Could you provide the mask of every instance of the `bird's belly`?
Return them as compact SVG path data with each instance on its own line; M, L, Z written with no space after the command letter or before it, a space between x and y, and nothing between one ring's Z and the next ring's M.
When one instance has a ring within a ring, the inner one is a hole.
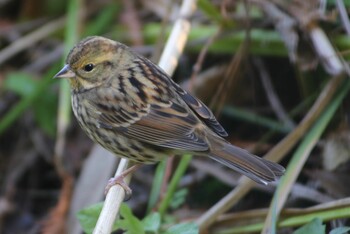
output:
M124 135L112 130L108 129L104 129L100 128L98 132L86 131L89 137L106 149L118 156L126 158L139 163L143 163L147 164L157 162L163 160L168 154L161 149L155 149L151 147L145 143L125 137Z

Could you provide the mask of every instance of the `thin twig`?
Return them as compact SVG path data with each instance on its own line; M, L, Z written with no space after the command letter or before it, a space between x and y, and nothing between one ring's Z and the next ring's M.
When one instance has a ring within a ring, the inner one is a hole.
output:
M128 27L128 31L129 37L132 42L133 46L140 46L144 44L142 34L142 26L136 11L135 6L135 1L133 0L123 0L123 5L125 9L123 14L122 15L122 19L124 24Z
M237 74L241 71L241 66L243 58L246 54L247 45L247 41L245 40L239 47L239 48L236 54L232 57L230 62L224 75L222 82L220 82L219 87L218 85L217 91L210 102L209 107L212 109L216 106L214 113L216 117L217 116L221 113L226 98L230 92L227 91L230 89L232 93L232 86L233 83L238 81L239 77Z
M162 182L160 189L160 194L159 196L161 201L166 193L166 192L168 185L170 177L171 179L171 174L173 166L174 158L172 155L166 162L164 174Z
M349 34L350 36L350 22L348 14L345 6L343 0L336 0L336 2L339 12L341 21L348 36Z
M272 23L274 23L275 27L279 33L284 43L286 48L287 48L289 57L292 62L297 62L297 49L299 38L297 33L295 29L297 23L296 20L276 6L276 4L270 1L262 0L251 0L249 1L260 6Z
M33 44L46 37L57 30L65 26L66 19L64 16L60 18L52 21L48 23L31 33L15 41L7 47L0 51L0 64L4 63L6 61L16 54L25 49L33 45Z
M314 48L319 57L322 64L325 70L330 74L335 76L341 74L345 69L343 65L343 63L339 58L336 52L329 39L325 33L320 27L316 26L313 26L309 31L309 35L314 46Z
M220 83L218 90L216 94L211 101L209 107L212 108L216 103L216 108L214 113L216 117L220 114L223 107L226 99L229 93L228 90L235 81L237 82L238 79L236 75L241 71L241 65L243 61L247 56L248 49L251 41L251 25L249 16L248 12L250 7L244 1L245 18L245 26L246 24L245 33L245 39L240 46L236 54L232 58L226 73L225 74L223 82ZM224 1L222 7L223 7L225 3Z
M273 87L270 76L267 71L266 68L261 60L257 58L253 60L255 65L258 68L259 72L262 82L264 88L268 99L271 106L279 120L286 126L292 130L295 126L294 122L290 119L279 99Z
M202 68L202 65L207 54L209 48L217 38L218 36L221 32L222 28L220 26L215 33L215 34L210 37L206 42L202 49L201 50L196 62L193 67L193 71L191 76L189 80L189 85L188 90L192 92L193 86L198 75Z
M9 26L1 27L0 30L0 35L1 37L7 39L5 40L13 41L17 39L24 34L32 30L33 30L41 25L42 25L47 22L48 19L45 17L46 18L41 18L32 20L27 22L21 22L17 24Z
M41 71L45 68L46 68L53 63L59 60L62 56L64 50L63 45L58 45L49 52L43 55L39 58L35 60L31 63L25 66L23 69L24 72L33 73L39 73L39 71Z

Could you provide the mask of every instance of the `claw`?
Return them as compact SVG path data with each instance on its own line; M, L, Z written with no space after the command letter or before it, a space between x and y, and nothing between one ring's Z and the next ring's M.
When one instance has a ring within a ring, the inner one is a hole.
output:
M124 175L119 175L121 176L112 177L114 178L109 179L107 186L105 188L105 194L106 196L108 192L111 187L118 184L119 185L123 188L125 192L125 196L124 201L128 201L131 197L132 195L132 191L129 186L125 183L124 179Z
M118 184L123 188L125 192L125 196L124 201L126 201L130 199L132 195L132 191L129 186L125 183L124 178L129 174L133 172L141 166L141 164L135 164L123 172L119 175L114 177L109 180L107 185L105 188L105 194L106 196L111 187Z

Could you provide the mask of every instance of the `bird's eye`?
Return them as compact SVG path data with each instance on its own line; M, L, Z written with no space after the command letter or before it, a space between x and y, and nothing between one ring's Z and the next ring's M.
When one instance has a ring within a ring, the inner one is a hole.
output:
M93 70L94 69L94 65L90 63L90 64L85 65L84 67L84 71L89 72Z

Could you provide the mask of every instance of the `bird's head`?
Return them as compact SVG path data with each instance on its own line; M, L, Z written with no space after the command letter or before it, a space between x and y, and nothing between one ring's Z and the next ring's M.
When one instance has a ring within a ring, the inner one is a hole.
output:
M72 48L68 55L64 66L53 78L68 78L72 90L76 91L94 88L102 84L113 76L117 70L121 61L121 58L125 50L125 46L112 40L98 36L91 36L93 37L88 37L81 41Z

